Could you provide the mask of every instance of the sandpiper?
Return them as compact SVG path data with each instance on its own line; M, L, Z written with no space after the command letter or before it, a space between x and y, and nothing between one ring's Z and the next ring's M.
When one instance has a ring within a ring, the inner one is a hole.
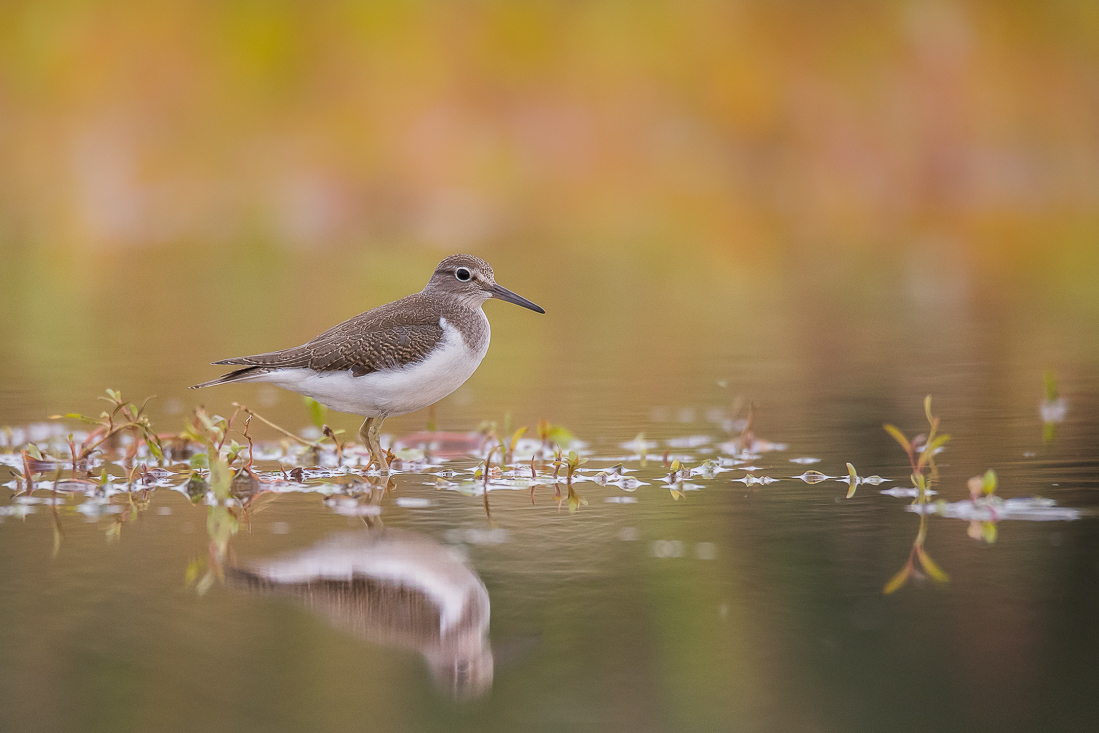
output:
M195 389L233 382L265 382L303 394L332 409L365 417L359 434L370 453L370 464L388 472L388 462L378 440L383 419L428 407L453 392L473 374L489 349L490 325L481 305L493 297L545 314L541 307L496 283L491 265L476 256L457 254L441 261L422 291L364 312L322 333L304 345L280 351L218 361L213 364L240 366L222 377L191 387Z

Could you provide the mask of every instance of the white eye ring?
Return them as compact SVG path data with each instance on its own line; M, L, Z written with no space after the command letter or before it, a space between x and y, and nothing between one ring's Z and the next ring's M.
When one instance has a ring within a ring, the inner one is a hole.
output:
M460 281L464 282L468 282L472 277L470 270L464 267L458 267L455 272L455 277Z

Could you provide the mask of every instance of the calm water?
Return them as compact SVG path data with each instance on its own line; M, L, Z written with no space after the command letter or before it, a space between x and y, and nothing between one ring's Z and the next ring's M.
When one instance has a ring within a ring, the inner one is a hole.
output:
M546 317L490 302L494 344L478 375L437 409L440 429L468 432L487 419L534 427L541 417L572 430L589 460L570 512L567 486L491 483L487 508L474 457L458 458L397 475L391 485L351 484L352 475L308 474L254 500L234 536L224 532L225 514L176 490L187 478L179 463L139 508L122 492L99 504L80 493L57 508L18 501L13 483L1 490L0 552L0 729L73 731L474 730L773 731L1088 730L1099 711L1099 514L1099 314L1036 283L897 262L872 271L802 265L779 277L720 262L586 259L562 267L556 258L487 252L500 282L546 307ZM222 415L239 399L294 430L310 422L298 397L250 386L195 393L185 387L214 375L211 360L295 344L356 312L419 288L437 257L429 252L308 261L282 252L227 263L217 255L156 252L69 265L52 287L44 264L17 262L21 276L1 295L8 317L0 325L0 423L22 428L57 412L98 412L95 396L111 386L132 399L157 394L149 409L156 428L175 432L200 399ZM889 595L882 588L904 566L922 523L907 499L880 492L909 485L907 457L880 426L892 422L910 436L926 430L922 401L928 393L950 441L938 458L937 500L962 502L968 478L996 469L1002 498L1046 497L1056 504L1019 519L999 517L991 544L962 519L930 515L923 547L950 579L914 578ZM1045 370L1055 373L1067 410L1047 432L1039 411ZM752 402L754 437L786 448L738 458L732 444ZM847 499L847 482L792 479L810 469L845 478L849 461L862 477L884 476ZM691 469L716 459L724 470L669 485L665 451ZM593 480L596 471L621 462L642 485L632 491ZM424 429L426 414L386 422L395 438ZM260 468L313 464L272 446ZM203 582L222 539L223 575ZM651 443L644 466L630 442L641 432ZM354 433L356 419L332 414L329 422ZM360 584L340 583L354 569Z

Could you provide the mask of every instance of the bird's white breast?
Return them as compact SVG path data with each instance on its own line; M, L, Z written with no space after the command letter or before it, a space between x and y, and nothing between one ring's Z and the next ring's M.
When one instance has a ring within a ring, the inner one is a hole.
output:
M466 344L459 330L443 318L439 321L444 335L426 359L406 366L382 370L355 377L350 371L320 372L309 369L284 369L257 376L253 381L263 381L306 395L335 410L367 417L384 417L412 412L431 405L452 393L474 373L487 352L489 342L487 316L478 308L476 312L485 322L486 336L480 349L475 349Z

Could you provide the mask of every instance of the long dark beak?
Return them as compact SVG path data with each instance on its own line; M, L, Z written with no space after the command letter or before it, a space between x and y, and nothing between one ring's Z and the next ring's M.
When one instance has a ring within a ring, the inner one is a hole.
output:
M503 287L494 283L490 289L493 298L498 299L524 307L539 313L544 314L545 310L534 303Z

